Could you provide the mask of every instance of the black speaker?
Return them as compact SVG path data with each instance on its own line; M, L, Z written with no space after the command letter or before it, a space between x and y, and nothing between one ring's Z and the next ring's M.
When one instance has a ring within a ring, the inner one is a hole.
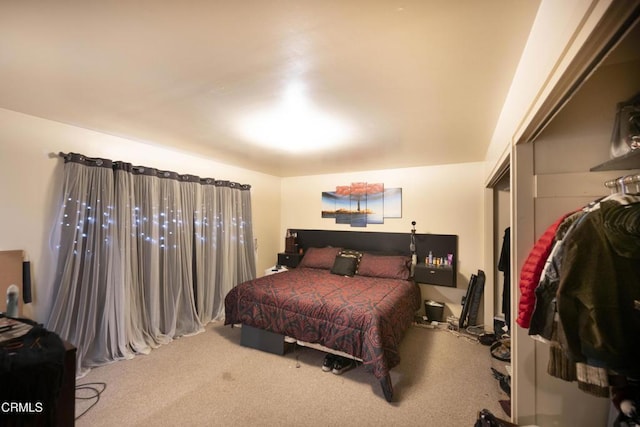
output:
M23 290L23 303L32 303L31 284L30 261L24 261L23 264L22 274Z

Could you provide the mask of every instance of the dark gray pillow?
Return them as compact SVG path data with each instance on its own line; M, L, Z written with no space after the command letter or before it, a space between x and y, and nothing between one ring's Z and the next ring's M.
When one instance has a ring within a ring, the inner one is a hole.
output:
M345 256L337 255L334 262L330 272L333 274L352 277L356 273L357 263L358 259L352 256Z

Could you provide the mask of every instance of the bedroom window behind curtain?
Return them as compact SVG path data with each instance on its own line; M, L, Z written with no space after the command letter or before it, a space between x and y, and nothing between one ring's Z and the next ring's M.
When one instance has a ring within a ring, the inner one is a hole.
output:
M224 316L223 300L227 292L237 284L255 277L255 256L251 220L250 186L227 181L208 179L103 159L96 159L73 153L65 155L62 202L52 235L57 265L53 288L53 302L47 327L77 346L78 374L84 374L92 367L144 353L175 338L203 331L203 325Z

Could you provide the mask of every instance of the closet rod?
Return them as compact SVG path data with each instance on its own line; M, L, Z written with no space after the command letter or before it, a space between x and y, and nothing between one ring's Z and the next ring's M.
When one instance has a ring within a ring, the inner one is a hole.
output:
M636 191L640 191L640 174L630 174L606 181L603 185L613 191L619 191L625 193L629 193L629 185L636 183Z

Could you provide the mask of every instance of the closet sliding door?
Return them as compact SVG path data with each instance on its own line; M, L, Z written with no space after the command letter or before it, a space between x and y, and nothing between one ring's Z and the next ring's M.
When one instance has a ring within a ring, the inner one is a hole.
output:
M564 73L523 132L514 150L514 225L516 238L514 268L520 268L536 240L553 223L562 216L608 194L605 182L631 172L618 170L592 172L593 167L609 159L611 136L617 104L640 92L640 27L637 23L638 3L618 2L607 11ZM608 425L610 401L579 390L577 384L558 379L548 374L550 345L531 340L526 330L519 328L512 347L515 376L512 391L514 398L512 405L515 421L540 425Z

